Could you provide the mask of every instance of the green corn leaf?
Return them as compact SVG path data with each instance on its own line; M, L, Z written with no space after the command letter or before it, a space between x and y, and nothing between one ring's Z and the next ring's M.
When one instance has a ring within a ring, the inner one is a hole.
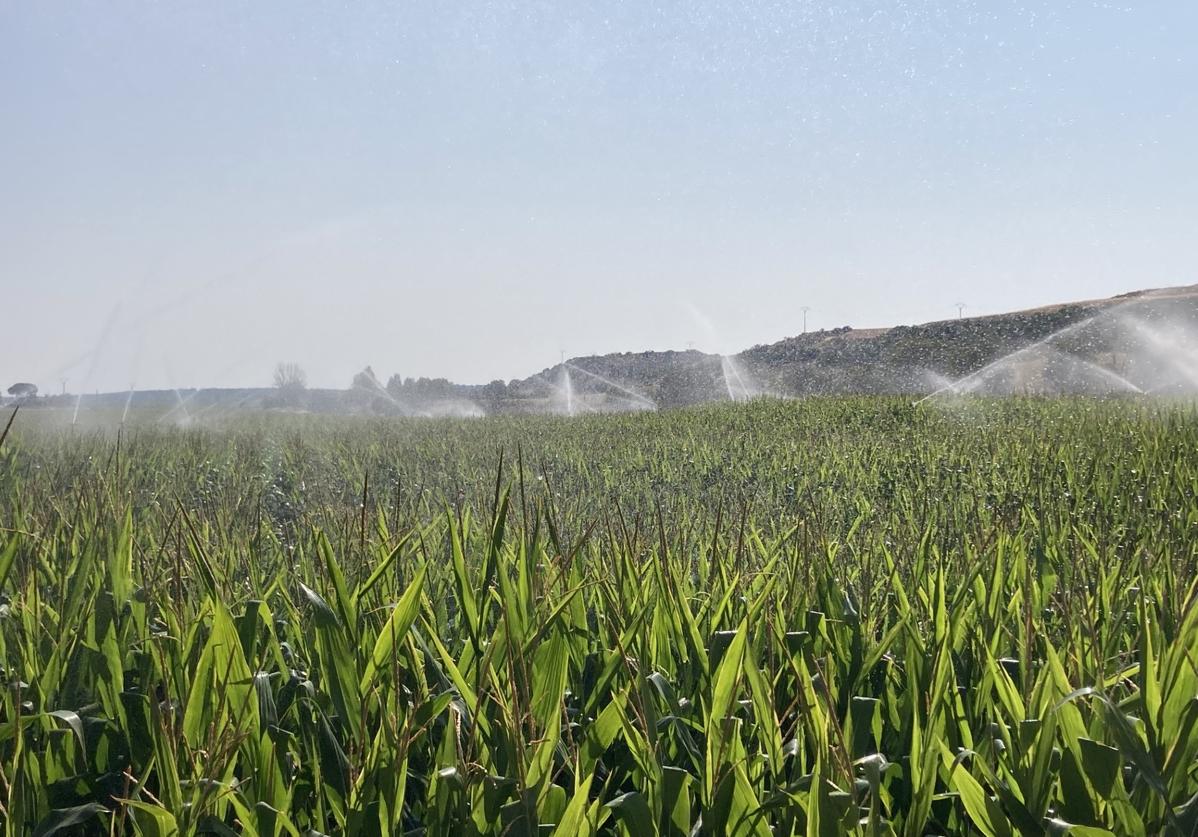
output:
M621 794L610 801L605 805L614 815L617 821L622 827L622 833L631 837L649 837L658 833L648 804L641 793L633 791Z
M419 614L426 570L423 565L417 572L408 588L392 610L387 621L380 630L368 662L365 667L359 685L359 691L364 694L370 687L377 673L389 665L397 647L405 640L408 631Z
M87 824L95 822L98 817L107 819L111 812L102 805L94 802L73 807L53 810L34 829L32 837L53 837L53 835L64 835L78 830Z

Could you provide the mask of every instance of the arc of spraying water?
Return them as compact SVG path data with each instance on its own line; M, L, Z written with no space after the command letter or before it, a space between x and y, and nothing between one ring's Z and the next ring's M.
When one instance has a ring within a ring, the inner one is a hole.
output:
M1068 363L1076 365L1087 371L1093 372L1109 383L1113 383L1120 389L1140 394L1144 394L1143 390L1137 385L1126 378L1101 365L1076 356L1052 349L1054 355Z
M657 406L655 402L648 398L603 376L575 365L569 362L565 362L563 366L566 371L567 380L569 380L568 374L568 370L572 369L599 381L604 384L615 389L628 396L635 401L645 405L651 409L656 410Z
M131 384L124 406L120 423L124 425L127 419L129 413L135 390L135 384Z
M1099 319L1104 314L1100 313L1072 324L995 360L979 369L938 389L915 402L917 406L928 400L950 391L955 393L961 391L962 387L970 385L980 381L989 373L1007 363L1012 359L1032 352L1039 348L1049 344L1054 340L1079 329Z
M1198 388L1198 353L1180 350L1175 342L1127 312L1176 296L1172 288L1143 293L1105 308L1097 313L1050 334L1045 337L1006 355L955 381L950 382L915 402L917 405L950 391L957 392L974 384L994 370L1018 356L1029 353L1066 335L1102 319L1108 319L1121 326L1129 328L1142 339L1149 342L1163 360L1173 366L1176 371L1191 384ZM1145 390L1124 377L1096 364L1089 364L1096 370L1136 391L1146 394L1154 391L1160 387L1151 387ZM1090 363L1074 356L1069 356L1080 362Z
M1160 333L1142 320L1135 317L1126 317L1123 321L1137 336L1146 341L1154 348L1162 360L1172 367L1181 378L1185 379L1190 386L1198 388L1198 353L1191 347L1182 345L1182 341Z
M198 389L194 390L185 398L182 396L181 391L177 388L171 388L176 397L176 404L156 419L159 422L165 422L178 412L183 412L183 421L188 422L191 417L187 409L187 404L197 397L202 390Z
M746 383L735 361L729 355L721 355L721 369L730 401L746 401L755 394ZM733 378L739 390L739 397L733 386Z

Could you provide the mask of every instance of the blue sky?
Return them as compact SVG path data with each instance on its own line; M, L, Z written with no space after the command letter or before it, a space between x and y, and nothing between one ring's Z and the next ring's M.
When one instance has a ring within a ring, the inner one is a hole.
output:
M0 377L77 390L267 384L277 360L299 361L315 385L345 386L360 367L473 382L525 376L570 355L694 346L725 353L797 333L805 305L811 327L873 327L955 316L958 300L977 314L1197 280L1198 138L1198 5L1187 3L547 3L0 3Z

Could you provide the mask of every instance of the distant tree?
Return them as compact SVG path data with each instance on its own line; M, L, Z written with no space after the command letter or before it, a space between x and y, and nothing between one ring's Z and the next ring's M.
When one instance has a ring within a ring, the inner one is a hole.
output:
M275 388L285 391L300 391L305 389L307 381L306 373L298 364L291 362L281 362L275 367L273 378Z
M352 382L352 389L376 391L382 388L379 383L373 369L368 365L360 372L355 375Z
M277 391L277 395L268 398L267 403L271 406L291 408L302 407L306 399L306 374L298 364L291 362L279 362L276 367L273 374L273 381Z
M504 398L507 394L507 385L502 379L495 379L482 388L482 393L484 397L493 401L498 401Z
M422 377L413 381L409 380L406 386L408 390L413 391L418 398L427 399L433 399L453 397L457 394L455 385L445 378L437 378L433 379Z
M394 374L387 380L386 389L392 396L398 397L402 392L404 384L403 378L398 374Z
M24 382L20 382L14 384L7 389L9 395L19 398L24 398L35 397L38 392L38 388L35 384Z

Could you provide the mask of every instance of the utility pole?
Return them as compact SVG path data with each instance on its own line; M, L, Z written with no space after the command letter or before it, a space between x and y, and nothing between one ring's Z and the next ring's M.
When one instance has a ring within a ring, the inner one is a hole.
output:
M955 303L958 310L958 318L961 319L963 318L963 311L966 306L967 308L966 303L960 302Z
M61 392L64 396L66 393L66 388L67 378L63 377L65 378L60 378Z
M807 330L807 313L811 310L809 306L801 306L802 318L802 333L806 334Z

